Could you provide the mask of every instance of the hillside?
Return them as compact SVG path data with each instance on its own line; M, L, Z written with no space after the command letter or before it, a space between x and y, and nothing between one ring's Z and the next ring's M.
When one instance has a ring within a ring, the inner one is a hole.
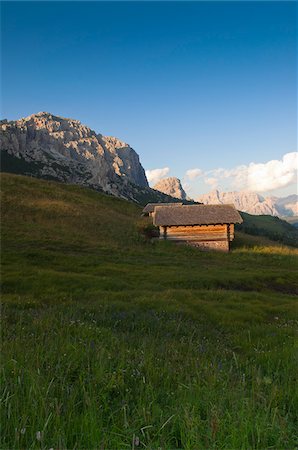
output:
M5 152L1 152L1 172L10 174L27 175L48 180L57 181L58 177L48 174L42 174L40 171L43 166L38 162L33 161L29 162L22 158L17 158ZM147 187L138 186L130 182L123 183L119 177L118 181L119 183L118 187L121 186L121 197L127 198L143 206L150 202L174 202L179 200L173 198L173 197ZM103 188L98 185L89 186L99 192L104 192ZM70 180L66 178L58 181L61 181L71 185ZM63 169L69 174L69 167L65 166ZM84 182L81 186L85 186ZM60 171L62 168L60 164Z
M298 247L298 230L292 225L286 221L279 218L268 215L257 216L255 215L251 215L247 213L241 212L241 215L243 219L243 224L235 226L237 229L251 235L259 236L263 236L272 240L277 241L286 245L290 245Z
M243 241L230 254L200 253L195 249L166 242L150 242L137 232L141 208L133 203L86 188L21 176L2 174L2 355L1 389L3 402L2 415L1 449L46 448L181 448L185 449L226 448L295 448L297 444L295 429L297 410L295 343L297 276L297 251L275 244L269 246L265 238L240 236Z

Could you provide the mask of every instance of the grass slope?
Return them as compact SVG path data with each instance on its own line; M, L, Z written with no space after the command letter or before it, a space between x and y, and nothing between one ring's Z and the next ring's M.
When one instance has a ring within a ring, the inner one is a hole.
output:
M286 221L274 216L266 215L252 215L247 213L241 212L241 215L243 219L243 223L241 225L237 225L236 228L248 234L259 236L263 236L275 241L288 245L298 247L298 230L291 224Z
M2 312L1 449L65 448L69 449L124 448L242 449L295 448L298 443L295 436L297 416L295 329L297 314L295 306L297 251L279 246L256 246L257 237L250 242L241 234L231 254L201 253L195 249L166 242L147 242L135 230L141 208L131 203L82 188L18 176L2 174L2 291L3 305Z
M22 157L19 158L11 155L5 151L1 151L1 158L0 171L4 173L32 176L41 179L56 181L69 180L70 178L71 171L70 167L59 162L50 161L50 166L56 171L56 175L52 174L45 175L42 170L44 167L44 163L33 161L28 162ZM161 202L180 202L181 200L172 197L149 187L141 187L126 181L125 184L120 176L118 180L119 193L124 197L128 199L132 199L139 204L144 206L150 202L156 203ZM95 191L103 192L102 188L97 185L93 185L92 187ZM91 176L91 174L86 172L85 175L85 184ZM79 178L81 186L83 183L83 174L81 173ZM195 202L185 200L184 204L192 204ZM45 152L45 156L50 157Z

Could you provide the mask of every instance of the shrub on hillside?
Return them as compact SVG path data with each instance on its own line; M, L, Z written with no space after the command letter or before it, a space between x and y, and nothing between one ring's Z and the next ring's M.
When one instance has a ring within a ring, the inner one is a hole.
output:
M137 232L144 236L148 239L159 237L159 228L153 225L151 221L151 219L146 217L141 219L137 222Z

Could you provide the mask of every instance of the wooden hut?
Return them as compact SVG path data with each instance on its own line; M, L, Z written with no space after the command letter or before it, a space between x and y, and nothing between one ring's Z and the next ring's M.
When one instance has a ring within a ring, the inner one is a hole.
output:
M173 202L171 203L148 203L144 208L142 212L142 215L147 216L152 216L154 212L154 208L157 206L169 207L174 206L181 206L184 204L181 202Z
M181 242L186 242L203 250L207 250L211 249L223 251L229 251L230 247L230 243L234 238L234 223L242 223L242 219L239 213L233 205L193 205L185 206L176 206L171 208L160 206L154 207L153 220L154 225L158 226L160 230L160 238Z

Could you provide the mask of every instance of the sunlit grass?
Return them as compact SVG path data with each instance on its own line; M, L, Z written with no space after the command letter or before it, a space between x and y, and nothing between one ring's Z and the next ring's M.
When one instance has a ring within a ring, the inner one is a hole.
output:
M297 303L297 250L270 243L270 247L240 234L230 254L202 253L192 248L171 243L146 241L135 230L141 208L132 204L77 187L5 175L3 181L3 225L2 314L1 449L45 448L90 449L104 448L267 449L295 448L298 444L295 431L298 409L295 382L297 370Z

